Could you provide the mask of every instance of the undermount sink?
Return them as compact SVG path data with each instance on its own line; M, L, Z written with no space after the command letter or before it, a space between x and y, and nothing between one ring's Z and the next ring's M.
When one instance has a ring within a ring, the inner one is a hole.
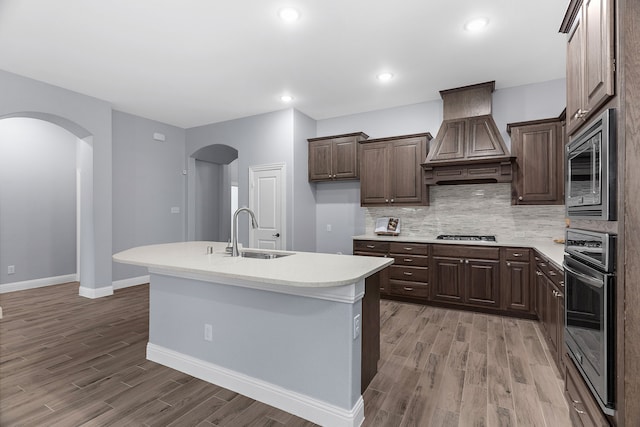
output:
M258 259L274 259L289 256L294 254L288 253L265 252L246 250L240 252L241 257L253 258Z

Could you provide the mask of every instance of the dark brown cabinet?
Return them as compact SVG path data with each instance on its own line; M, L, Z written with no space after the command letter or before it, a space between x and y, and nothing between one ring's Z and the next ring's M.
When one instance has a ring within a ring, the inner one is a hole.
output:
M530 260L530 250L521 248L506 248L504 265L501 282L503 301L502 308L506 310L525 313L530 313L533 308L531 303L532 299L531 275Z
M615 66L614 47L614 0L584 0L578 10L569 10L560 31L568 33L567 58L567 126L568 134L572 134L587 120L591 117L604 102L614 95Z
M356 255L366 256L387 257L389 250L389 242L362 240L355 240L353 244L353 254ZM377 279L381 297L385 297L389 295L389 268L386 268L381 271Z
M429 133L420 134L370 140L361 142L359 155L360 159L361 201L361 206L416 205L426 205L428 201L428 189L423 183L421 161L426 157L428 141L432 138Z
M390 254L394 259L394 263L389 270L389 293L390 295L425 301L429 300L429 278L430 274L429 265L429 244L392 242L390 245Z
M512 204L523 204L527 205L538 204L564 204L564 152L562 115L560 118L539 120L526 122L512 123L506 127L511 136L511 154L516 157L514 176L512 183Z
M474 247L457 245L433 245L433 260L434 270L432 299L436 301L460 303L486 307L499 308L500 302L499 248Z
M564 392L568 402L570 418L573 426L580 427L609 427L610 425L606 418L602 413L599 407L577 369L567 354L565 353L563 359L564 370L562 371L565 375L565 388Z
M354 179L359 178L358 142L369 137L365 134L360 132L356 133L308 139L309 145L309 162L308 166L309 176L309 181L324 181Z
M540 254L536 253L536 294L537 298L536 303L536 310L542 327L542 331L546 339L553 357L560 369L562 365L562 353L564 338L564 282L562 272L543 258Z

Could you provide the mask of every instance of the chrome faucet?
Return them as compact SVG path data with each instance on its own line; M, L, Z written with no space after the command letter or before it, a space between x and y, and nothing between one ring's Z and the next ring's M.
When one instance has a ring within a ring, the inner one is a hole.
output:
M258 223L256 219L255 215L248 207L243 207L236 210L233 215L232 244L232 251L231 256L236 257L240 255L238 247L238 214L243 211L247 212L251 218L251 224L254 229L258 228Z

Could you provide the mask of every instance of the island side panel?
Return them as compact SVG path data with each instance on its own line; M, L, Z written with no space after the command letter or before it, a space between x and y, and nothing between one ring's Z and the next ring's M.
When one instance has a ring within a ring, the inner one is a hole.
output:
M376 374L380 357L380 283L382 270L367 278L365 282L365 294L362 303L362 310L363 314L362 325L362 355L361 390L363 394L366 389Z
M353 317L362 314L362 302L349 303L330 301L156 274L151 274L149 343L234 371L348 410L352 409L361 397L361 337L353 339ZM213 328L212 342L204 340L204 324L211 324Z

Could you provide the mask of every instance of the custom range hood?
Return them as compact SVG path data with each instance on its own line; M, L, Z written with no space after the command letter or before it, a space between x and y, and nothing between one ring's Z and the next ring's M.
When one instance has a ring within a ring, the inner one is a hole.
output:
M440 91L443 102L443 122L431 145L428 155L422 166L424 170L424 181L425 185L501 182L512 182L512 164L515 157L511 157L509 152L492 117L492 93L495 88L495 81L491 81L464 87Z

